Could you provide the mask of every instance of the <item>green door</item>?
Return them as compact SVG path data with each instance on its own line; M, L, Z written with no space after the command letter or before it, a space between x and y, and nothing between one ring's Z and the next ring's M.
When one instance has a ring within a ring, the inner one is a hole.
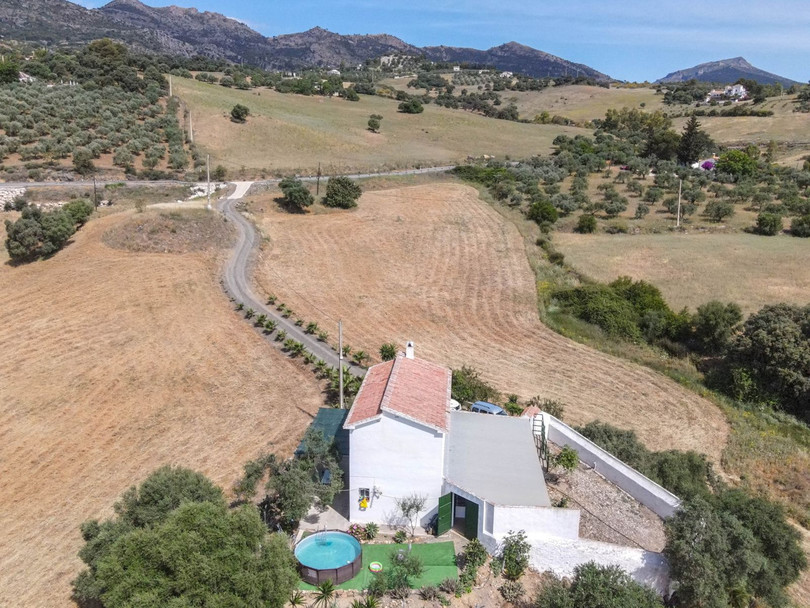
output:
M436 530L436 536L439 536L449 531L452 526L452 519L453 513L452 502L452 493L449 493L439 498L438 515Z
M468 500L466 503L465 520L465 537L471 540L477 538L478 528L479 505L476 503Z

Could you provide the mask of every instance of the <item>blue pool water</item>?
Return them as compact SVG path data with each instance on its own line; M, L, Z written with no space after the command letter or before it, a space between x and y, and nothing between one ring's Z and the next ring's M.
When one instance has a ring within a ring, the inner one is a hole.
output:
M310 536L299 542L295 549L295 555L300 563L307 567L320 570L337 568L353 562L360 554L362 550L359 542L351 535L341 532L321 532Z

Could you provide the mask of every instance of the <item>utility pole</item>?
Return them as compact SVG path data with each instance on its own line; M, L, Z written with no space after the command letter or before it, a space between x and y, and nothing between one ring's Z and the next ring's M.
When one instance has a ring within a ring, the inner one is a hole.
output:
M338 372L339 378L339 397L340 409L344 409L344 402L343 371L343 365L342 363L343 359L342 336L342 320L340 320L338 326L339 324L339 342L338 346L339 364Z
M316 185L316 196L319 196L319 189L321 174L321 163L319 162Z
M171 98L173 95L172 81L172 77L173 76L169 75L169 97Z
M207 184L207 209L210 210L211 208L210 196L211 192L210 179L210 154L207 154L206 162Z
M97 208L98 206L97 189L95 176L93 176L93 187L94 199L93 197L94 203L94 207Z
M189 142L192 143L194 142L193 133L193 127L192 116L190 112L189 114Z
M682 184L682 179L679 179L679 188L678 203L677 212L676 227L680 227L681 207Z

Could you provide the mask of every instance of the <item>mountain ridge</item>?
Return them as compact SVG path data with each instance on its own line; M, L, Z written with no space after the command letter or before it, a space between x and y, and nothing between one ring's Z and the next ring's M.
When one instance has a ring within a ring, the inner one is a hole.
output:
M770 84L779 83L786 87L799 83L791 79L774 74L758 68L749 63L744 57L736 57L703 63L692 67L673 72L656 81L656 84L663 84L683 82L693 79L705 82L732 83L742 78L753 80L761 84Z
M515 42L510 42L484 50L461 47L432 46L416 47L391 34L343 35L318 27L303 32L266 37L242 22L218 13L174 6L152 7L137 0L112 0L100 8L88 9L67 0L3 0L0 10L0 33L6 37L52 46L82 44L101 37L109 37L127 44L138 50L190 56L197 55L239 63L244 62L268 69L295 70L310 66L337 67L341 64L354 65L384 55L397 54L422 55L431 60L492 65L498 69L539 77L583 76L605 81L611 78L597 70Z

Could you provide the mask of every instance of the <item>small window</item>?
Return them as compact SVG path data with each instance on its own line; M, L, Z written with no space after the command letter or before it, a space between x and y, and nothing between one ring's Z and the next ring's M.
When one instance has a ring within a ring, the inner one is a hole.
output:
M367 488L360 488L359 491L359 498L361 499L365 498L366 500L370 499L370 490Z

